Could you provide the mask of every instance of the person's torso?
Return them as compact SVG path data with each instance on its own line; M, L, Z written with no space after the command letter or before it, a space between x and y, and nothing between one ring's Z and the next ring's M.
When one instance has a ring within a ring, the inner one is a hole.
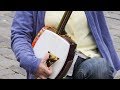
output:
M87 19L84 11L74 11L69 19L69 20L65 28L65 32L66 31L68 35L70 35L72 39L76 42L77 46L77 51L79 51L90 57L99 57L100 55L97 50L97 47L95 42L89 29L88 22L87 24ZM45 26L51 26L57 28L64 13L64 11L46 11L45 18L44 23L45 21Z

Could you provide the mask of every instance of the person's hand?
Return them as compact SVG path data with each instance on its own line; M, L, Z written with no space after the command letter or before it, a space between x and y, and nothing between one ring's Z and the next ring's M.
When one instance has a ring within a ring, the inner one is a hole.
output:
M48 60L49 56L49 54L47 53L39 65L39 66L35 75L36 78L43 79L47 79L52 73L52 67L47 67L46 61Z

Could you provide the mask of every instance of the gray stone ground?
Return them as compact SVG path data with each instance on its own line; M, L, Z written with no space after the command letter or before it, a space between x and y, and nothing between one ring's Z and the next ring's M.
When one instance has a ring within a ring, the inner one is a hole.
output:
M0 79L26 79L26 73L24 69L19 67L19 61L18 63L11 49L10 44L11 40L10 39L10 30L11 26L10 28L12 22L15 11L0 11ZM120 56L120 11L104 11L104 12L108 26L110 30L110 33L112 37L115 48L119 56ZM117 77L120 77L119 72L117 75Z
M25 70L19 67L19 63L17 62L13 53L10 46L10 42L11 42L10 38L10 34L11 30L10 32L11 25L13 18L15 12L13 11L0 11L0 79L24 79L26 78L26 74Z

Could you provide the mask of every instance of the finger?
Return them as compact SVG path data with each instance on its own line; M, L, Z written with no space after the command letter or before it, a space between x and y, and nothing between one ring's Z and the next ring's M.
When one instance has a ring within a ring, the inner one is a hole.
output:
M48 72L47 74L45 70L44 69L41 75L46 76L44 77L49 77L50 75Z
M42 79L46 79L48 78L43 75L40 75L39 78Z
M38 76L34 77L38 79L40 78L41 80L41 77L47 77L45 78L50 77L44 72L40 73Z
M42 65L40 70L39 75L43 75L47 77L51 75L50 74L53 72L49 71L52 69L49 69L46 65L42 64L40 65Z
M44 73L48 76L50 76L52 73L52 66L51 68L45 67L44 69Z
M53 72L52 71L52 66L48 67L49 71Z
M43 59L43 62L46 62L49 58L49 53L47 53Z
M46 77L50 76L52 72L52 69L47 67L45 63L44 65L43 61L41 64L40 62L39 71L37 72L38 76L43 75Z

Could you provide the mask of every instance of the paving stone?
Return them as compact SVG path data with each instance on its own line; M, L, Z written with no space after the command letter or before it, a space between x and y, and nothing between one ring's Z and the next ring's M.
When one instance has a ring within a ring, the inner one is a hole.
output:
M15 73L15 72L9 69L4 69L0 70L0 77L4 75L12 74Z
M0 75L0 79L8 79L8 77L3 75L1 77ZM8 76L9 76L9 75L8 74Z
M22 68L18 66L15 65L8 68L11 69L11 70L20 74L26 76L26 71Z
M7 48L0 48L0 55L3 56L8 59L12 60L16 59L15 58L14 54L12 50L6 47ZM4 45L3 47L5 47Z
M5 78L12 79L26 79L26 76L19 74L14 73L14 74L5 75L4 78L7 77Z
M5 57L0 55L0 62L6 59Z
M19 66L19 63L17 61L6 59L5 59L0 62L0 66L2 66L8 68L14 65L17 66Z
M0 70L7 69L4 67L0 66Z

